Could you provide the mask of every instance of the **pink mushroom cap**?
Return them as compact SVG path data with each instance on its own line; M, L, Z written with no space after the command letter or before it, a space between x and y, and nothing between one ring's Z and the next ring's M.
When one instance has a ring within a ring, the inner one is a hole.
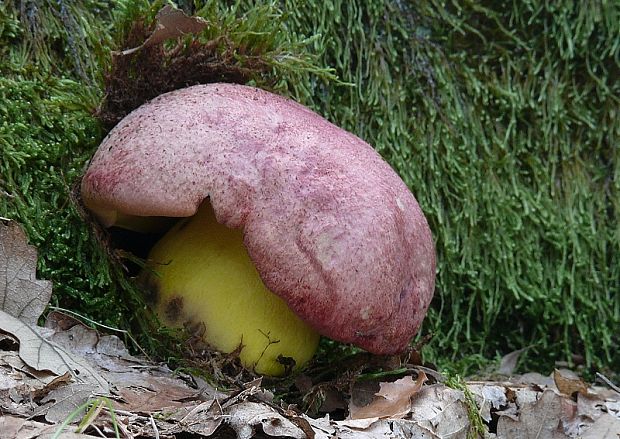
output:
M117 215L185 217L193 215L201 203L208 198L220 223L232 228L243 228L244 244L266 287L285 300L296 314L323 335L339 341L351 343L377 354L395 354L405 349L420 326L432 298L435 279L435 252L430 230L417 201L402 180L369 144L292 100L256 88L232 84L212 84L189 87L161 95L132 112L109 133L94 156L80 186L83 202L109 227Z

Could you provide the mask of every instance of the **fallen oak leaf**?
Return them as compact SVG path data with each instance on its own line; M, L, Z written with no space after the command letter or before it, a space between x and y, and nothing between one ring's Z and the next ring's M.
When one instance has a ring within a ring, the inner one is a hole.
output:
M520 413L516 419L512 417L500 415L497 426L497 439L507 439L520 437L527 438L550 439L558 439L567 437L563 430L562 425L569 419L565 419L563 408L563 397L551 390L544 390L536 402L529 402L520 407Z
M108 382L98 374L86 360L72 353L68 352L58 345L46 339L35 329L3 311L0 311L0 331L8 333L16 337L19 341L19 356L29 367L41 371L46 370L60 376L68 372L77 382L91 384L94 391L107 393L109 389Z
M375 398L370 404L362 407L358 407L353 404L349 405L349 419L353 420L369 418L395 418L402 417L410 411L411 405L411 397L419 392L427 378L425 373L420 371L415 382L410 375L404 377L391 383L387 382L380 383L380 389Z
M20 226L12 221L0 221L0 309L28 324L35 325L38 319L43 312L49 301L52 293L52 282L45 280L40 280L36 278L37 253L35 248L29 245L25 234Z

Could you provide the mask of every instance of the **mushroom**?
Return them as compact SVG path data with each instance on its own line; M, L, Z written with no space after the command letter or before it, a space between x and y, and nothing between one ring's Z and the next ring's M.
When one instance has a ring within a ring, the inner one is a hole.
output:
M435 254L429 226L416 200L402 180L370 145L292 100L256 88L232 84L210 84L189 87L161 95L132 112L113 129L99 147L80 185L83 202L105 226L128 224L134 228L154 217L177 217L208 216L212 208L213 223L235 230L266 289L276 295L300 319L302 331L312 330L330 338L355 345L375 354L394 354L404 351L422 323L434 292ZM169 286L175 293L161 295L158 309L163 318L184 286ZM201 314L185 308L177 310L181 318L200 322ZM272 364L287 356L278 353L279 343L270 344ZM284 371L273 365L255 369L261 373L280 374ZM211 224L209 219L193 218L187 220L200 230L200 223ZM205 339L217 349L228 350L209 340L209 322L205 322ZM150 256L166 259L167 250L158 250L158 243ZM208 301L209 285L194 295ZM300 338L315 346L317 340L307 333ZM246 367L256 365L259 359L253 358L245 360ZM244 333L237 344L249 349ZM172 261L158 260L162 270ZM239 322L222 320L233 329ZM192 243L198 232L188 238ZM231 298L231 306L239 306Z

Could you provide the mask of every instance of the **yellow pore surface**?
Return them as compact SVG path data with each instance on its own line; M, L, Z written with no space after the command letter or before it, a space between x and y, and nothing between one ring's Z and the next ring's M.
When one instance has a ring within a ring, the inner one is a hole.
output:
M205 327L204 340L220 352L231 353L241 346L240 358L244 367L265 375L279 376L285 373L285 368L278 360L278 356L294 358L297 368L306 363L313 355L318 345L319 335L289 309L285 302L265 287L243 244L242 232L225 227L217 222L209 202L204 202L195 216L179 222L155 245L149 256L153 270L160 276L152 276L152 283L158 286L157 312L166 324L180 326L187 322L203 322ZM176 310L180 311L180 316L175 315Z

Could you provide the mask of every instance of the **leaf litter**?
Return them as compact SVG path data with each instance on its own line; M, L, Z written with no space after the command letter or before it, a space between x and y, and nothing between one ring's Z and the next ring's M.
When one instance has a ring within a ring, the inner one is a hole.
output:
M52 282L45 280L40 280L36 278L37 253L35 248L28 244L26 237L22 229L17 223L10 221L1 221L0 234L0 308L6 313L29 325L36 325L38 319L45 309L51 297L52 291Z
M222 391L198 378L173 372L164 365L131 355L118 337L99 333L72 317L53 311L47 316L45 328L36 325L51 295L51 282L36 278L36 250L28 244L21 228L13 222L0 221L0 428L0 436L24 439L53 437L63 423L68 424L61 438L115 437L117 429L121 437L142 438L150 437L171 438L190 434L199 437L226 437L355 438L391 437L396 438L473 438L471 413L464 390L445 386L441 375L423 367L406 369L400 376L382 375L371 380L349 377L349 391L343 384L316 383L303 374L296 380L308 395L312 389L329 389L323 395L335 394L332 410L312 418L295 406L276 400L260 379L243 384L236 390ZM471 382L464 384L475 400L474 410L487 428L486 437L587 438L618 439L620 435L620 394L611 386L589 386L568 370L556 370L549 378L536 373L517 376L505 381ZM503 371L513 374L516 353L506 363ZM85 417L87 401L92 402L97 409ZM78 431L77 426L83 418L89 421ZM342 410L349 415L336 421Z

